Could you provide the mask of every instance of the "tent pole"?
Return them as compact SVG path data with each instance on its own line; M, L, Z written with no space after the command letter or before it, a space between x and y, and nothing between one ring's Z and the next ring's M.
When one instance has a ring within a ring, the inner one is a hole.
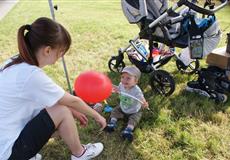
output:
M73 92L71 87L69 78L67 69L66 64L64 58L64 56L62 56L62 61L63 65L66 78L68 86L69 92L71 94L73 94ZM54 12L54 8L53 5L52 0L48 0L51 14L53 20L56 21Z

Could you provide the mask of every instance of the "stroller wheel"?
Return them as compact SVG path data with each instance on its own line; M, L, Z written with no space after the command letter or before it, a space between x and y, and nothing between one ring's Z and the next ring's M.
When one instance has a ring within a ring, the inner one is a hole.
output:
M150 79L150 83L152 90L156 91L156 92L161 94L165 96L169 96L170 95L174 92L175 88L175 83L173 77L167 72L163 70L156 70L152 72Z
M115 64L117 63L117 61L116 57L112 57L108 62L108 66L111 71L114 72L121 72L124 67L125 67L125 64L122 60L119 64Z
M200 65L199 62L200 61L196 59L196 60L192 62L187 66L185 66L183 62L181 60L177 59L176 61L176 65L179 71L180 71L185 74L192 74L196 73L196 72L198 69Z
M215 100L216 103L225 103L227 100L227 95L224 95L226 94L216 92L215 95L212 95L211 98Z

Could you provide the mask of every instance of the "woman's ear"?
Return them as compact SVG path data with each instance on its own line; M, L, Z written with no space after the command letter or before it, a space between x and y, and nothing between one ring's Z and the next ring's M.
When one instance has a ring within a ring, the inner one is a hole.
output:
M46 46L45 48L44 46L44 52L43 52L45 56L49 56L51 53L51 47L50 46Z

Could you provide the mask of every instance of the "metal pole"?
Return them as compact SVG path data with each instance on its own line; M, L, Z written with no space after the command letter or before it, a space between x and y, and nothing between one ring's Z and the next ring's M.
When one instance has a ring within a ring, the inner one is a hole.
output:
M64 58L64 56L62 56L62 61L63 65L66 78L68 86L68 87L70 94L73 94L72 87L71 87L69 78L67 69L66 64ZM53 5L52 0L48 0L51 14L53 20L56 21L55 18L54 9Z

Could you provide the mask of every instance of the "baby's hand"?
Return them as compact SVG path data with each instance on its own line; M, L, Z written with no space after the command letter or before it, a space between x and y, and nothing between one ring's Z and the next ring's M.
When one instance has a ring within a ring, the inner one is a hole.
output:
M141 102L143 102L142 107L144 109L148 109L149 108L149 104L148 103L145 99Z
M112 93L119 93L119 89L118 86L114 85L112 87Z

